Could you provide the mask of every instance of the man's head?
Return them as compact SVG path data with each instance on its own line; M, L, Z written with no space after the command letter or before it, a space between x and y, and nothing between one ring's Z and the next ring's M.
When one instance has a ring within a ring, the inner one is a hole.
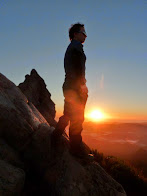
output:
M80 43L84 43L85 40L87 36L85 31L84 24L77 23L73 25L72 25L70 29L69 30L69 36L70 40L74 40L73 39L82 42Z

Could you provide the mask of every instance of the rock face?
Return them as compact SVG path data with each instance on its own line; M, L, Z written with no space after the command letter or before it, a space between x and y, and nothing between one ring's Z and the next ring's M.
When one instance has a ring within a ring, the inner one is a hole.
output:
M28 101L32 102L33 104L39 111L44 117L51 126L55 126L56 125L56 121L54 120L56 112L55 109L55 105L53 101L51 99L51 95L47 89L44 80L40 77L35 69L32 69L31 73L30 74L25 76L25 80L24 82L19 84L18 86L26 97L27 97Z
M43 123L49 126L48 122L44 118L35 107L33 104L29 103L27 99L24 95L16 85L6 78L4 75L0 74L0 160L2 161L0 167L1 167L0 172L0 196L19 195L24 185L25 171L22 170L25 166L22 160L22 155L29 144L32 140L32 136L34 132L38 129L39 124Z
M125 196L126 194L122 186L111 177L104 170L97 162L76 158L69 153L69 141L67 135L63 135L56 145L57 146L51 146L51 134L54 128L50 126L43 116L39 112L33 104L28 102L27 98L22 93L18 87L1 74L0 75L0 146L1 144L0 153L0 196L11 196L18 195L29 196L29 195L72 196Z
M4 137L8 142L16 148L16 149L21 151L27 144L33 133L40 123L44 123L48 124L47 122L34 106L33 104L28 102L28 100L25 96L15 84L10 81L4 76L0 73L0 136Z
M9 163L2 160L0 160L0 195L3 196L9 196L14 195L19 196L22 191L24 185L25 179L25 174L23 170L15 167L10 164Z

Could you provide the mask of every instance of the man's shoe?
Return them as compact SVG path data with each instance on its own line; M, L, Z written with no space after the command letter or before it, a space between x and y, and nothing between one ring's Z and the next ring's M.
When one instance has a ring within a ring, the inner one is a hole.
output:
M72 146L71 144L70 149L70 153L74 156L78 158L79 158L91 161L95 158L93 156L90 152L90 151L89 147L82 142L79 146Z

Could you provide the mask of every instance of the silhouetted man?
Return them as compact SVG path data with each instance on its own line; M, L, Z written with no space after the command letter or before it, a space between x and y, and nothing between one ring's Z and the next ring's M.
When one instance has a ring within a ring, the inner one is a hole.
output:
M86 86L85 71L85 67L86 57L83 50L83 44L87 36L83 24L78 23L73 25L72 25L70 29L69 30L69 37L71 41L71 42L67 48L64 59L65 79L65 80L62 87L63 89L63 93L65 98L64 101L64 109L63 116L60 117L56 127L53 133L55 137L55 138L61 136L69 122L70 120L69 134L71 150L71 153L76 154L86 154L85 150L82 143L82 138L81 133L83 128L82 125L84 121L84 111L88 95L88 90Z

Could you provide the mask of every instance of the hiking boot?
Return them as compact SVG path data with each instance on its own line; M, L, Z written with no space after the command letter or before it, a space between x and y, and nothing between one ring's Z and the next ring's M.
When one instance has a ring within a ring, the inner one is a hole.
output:
M82 142L79 146L77 146L71 145L70 147L70 151L69 152L74 156L78 158L85 159L90 160L88 161L92 161L94 157L93 156L90 152L90 151L89 147Z

